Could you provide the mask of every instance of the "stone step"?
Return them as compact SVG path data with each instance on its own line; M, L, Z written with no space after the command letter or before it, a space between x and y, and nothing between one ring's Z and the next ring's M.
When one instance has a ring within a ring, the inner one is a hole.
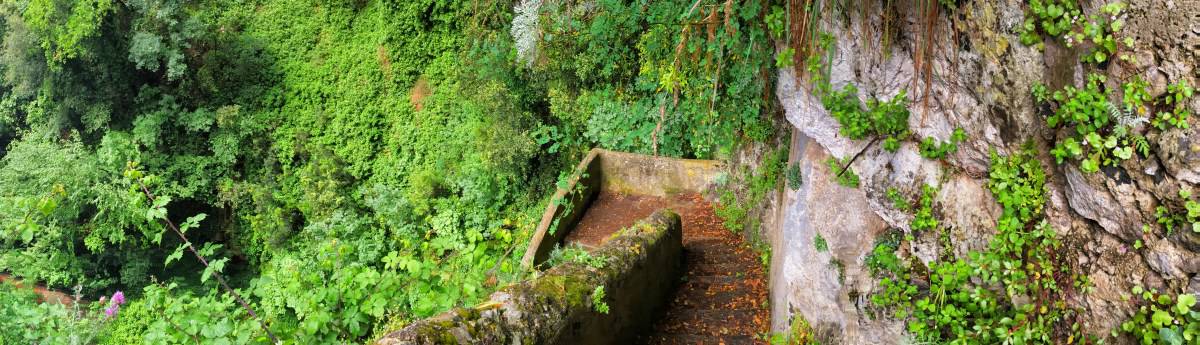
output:
M667 316L665 321L668 326L660 330L672 333L691 333L721 335L726 335L741 329L748 329L753 323L753 318L761 313L755 310L739 309L741 310L713 309L684 308L672 314Z
M757 263L745 260L731 260L731 261L707 263L691 262L687 262L685 269L687 276L699 276L718 275L735 276L739 273L746 274L756 267Z
M674 305L678 308L686 308L700 310L723 310L728 309L732 306L740 304L747 304L747 301L737 300L745 297L745 291L726 291L702 289L691 289L688 291L681 291L674 302Z
M644 339L642 339L642 343L647 344L656 344L667 345L686 344L690 345L694 344L705 345L733 345L754 344L754 338L750 336L740 335L713 336L694 334L664 333L656 333L648 336Z

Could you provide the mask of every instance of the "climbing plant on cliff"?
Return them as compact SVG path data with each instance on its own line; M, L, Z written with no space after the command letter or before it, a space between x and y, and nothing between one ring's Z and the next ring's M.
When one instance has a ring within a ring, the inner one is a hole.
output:
M1044 207L1046 202L1045 174L1031 145L1006 158L993 153L988 187L1004 210L997 223L997 234L983 252L971 252L966 258L942 257L923 267L920 261L897 259L895 252L899 245L884 243L877 245L869 266L882 277L878 292L871 296L872 303L891 312L892 317L907 320L908 333L919 342L977 344L1005 343L1016 344L1049 344L1080 341L1083 336L1077 309L1070 305L1072 296L1087 291L1086 278L1075 274L1062 256L1062 248L1055 231L1045 219Z

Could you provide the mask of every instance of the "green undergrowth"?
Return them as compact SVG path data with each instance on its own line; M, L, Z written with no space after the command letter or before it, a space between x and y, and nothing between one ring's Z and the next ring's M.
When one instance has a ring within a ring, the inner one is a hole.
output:
M799 314L795 314L791 323L790 323L787 331L780 333L774 333L767 337L768 343L772 345L819 345L822 343L816 337L811 326L803 316Z
M766 141L775 131L768 116L772 54L763 17L770 2L756 0L693 7L694 1L546 1L542 2L454 1L135 1L33 0L0 4L4 75L0 87L0 271L66 291L77 286L89 298L124 291L133 306L166 313L126 312L110 322L73 318L60 310L32 308L17 316L29 322L0 329L6 343L60 343L58 335L83 334L74 326L97 328L96 343L267 343L271 333L285 343L361 343L412 320L480 301L499 286L530 276L518 263L539 214L555 191L556 181L593 147L685 158L726 158L737 144ZM186 235L212 259L210 267L178 250L185 241L161 235L164 219L180 223L204 213ZM750 181L748 199L739 201L742 225L751 226L744 214L759 203L785 169L779 162ZM122 173L131 161L156 178L148 189L165 203L149 206ZM212 279L223 276L245 301L245 306Z
M1174 297L1153 289L1147 289L1141 286L1135 286L1131 292L1138 307L1133 316L1119 327L1120 332L1130 334L1135 341L1143 345L1158 344L1180 345L1185 344L1194 344L1200 340L1200 311L1196 307L1196 296L1192 294L1180 294ZM1119 335L1115 328L1112 332L1113 336Z
M918 146L920 155L925 158L935 160L944 158L946 155L954 153L958 151L958 144L962 143L966 138L965 132L960 128L956 128L952 133L949 141L943 142L939 142L936 138L928 137L922 140Z
M735 233L741 234L749 231L752 235L761 232L759 228L761 221L754 217L753 211L762 207L770 193L778 190L787 165L788 152L787 148L778 148L767 151L763 156L756 170L745 166L740 169L732 181L727 181L720 192L715 210L716 215L722 219L726 228ZM744 191L738 192L736 187L744 187Z
M848 164L849 160L847 159L839 160L833 157L831 157L826 160L826 164L830 172L835 178L836 182L840 185L851 188L857 188L860 182L859 178Z
M1067 296L1087 291L1086 278L1072 273L1061 254L1063 249L1054 230L1045 220L1044 206L1046 201L1045 175L1033 148L1027 147L1011 156L1004 157L993 154L988 186L1004 210L997 224L997 234L983 251L969 253L966 258L954 257L951 252L944 252L927 265L914 258L897 255L906 243L897 232L881 237L865 263L871 273L880 279L879 288L870 301L882 311L881 317L890 317L906 321L908 334L917 342L975 344L1009 343L1014 344L1048 344L1081 341L1083 321L1078 320L1079 310L1069 304ZM932 188L925 187L922 196L931 195ZM921 209L929 203L923 199Z

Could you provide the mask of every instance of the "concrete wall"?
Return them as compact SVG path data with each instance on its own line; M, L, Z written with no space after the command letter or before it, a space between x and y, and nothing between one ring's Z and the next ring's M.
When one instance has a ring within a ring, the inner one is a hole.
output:
M683 192L702 192L712 189L718 176L724 171L724 165L718 161L668 158L596 149L600 152L599 161L603 177L601 184L601 190L629 194L663 196Z
M521 263L523 268L529 268L546 260L553 248L565 238L570 229L573 229L599 191L602 177L601 167L597 158L601 152L597 149L593 149L574 169L572 176L569 180L565 189L559 188L547 207L526 251Z
M575 173L565 189L559 189L545 211L522 260L522 266L528 268L545 261L552 250L576 224L599 192L613 192L627 194L662 196L684 192L702 193L715 187L716 179L725 169L721 162L710 160L695 160L668 158L612 151L595 148L575 167ZM562 204L555 200L566 200Z
M448 344L629 344L652 324L659 308L668 301L682 273L682 231L680 217L670 210L660 210L637 224L623 230L591 254L606 258L606 264L599 268L572 262L561 264L545 272L538 278L504 288L493 294L489 301L473 308L459 308L429 319L415 322L376 341L380 345ZM590 295L597 286L605 286L610 312L606 314L596 312Z

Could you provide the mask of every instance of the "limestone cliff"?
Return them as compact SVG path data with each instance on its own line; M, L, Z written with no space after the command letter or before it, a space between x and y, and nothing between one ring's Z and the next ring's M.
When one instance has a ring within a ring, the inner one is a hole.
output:
M1032 141L1047 172L1047 218L1060 235L1072 270L1089 276L1094 289L1069 302L1083 309L1088 332L1120 344L1130 339L1109 337L1109 332L1130 316L1136 306L1125 297L1134 286L1142 285L1173 293L1200 293L1200 235L1188 226L1168 233L1157 223L1156 207L1182 208L1179 189L1193 189L1200 180L1200 135L1195 127L1160 130L1142 122L1132 127L1149 141L1149 156L1138 155L1095 173L1082 172L1076 159L1059 164L1049 152L1069 132L1046 125L1050 109L1036 101L1029 90L1039 83L1054 91L1069 85L1081 87L1092 73L1110 76L1105 84L1113 103L1120 104L1121 81L1136 75L1147 81L1151 98L1165 94L1169 84L1182 80L1195 87L1200 71L1200 1L1132 0L1123 12L1122 36L1132 38L1133 48L1122 48L1137 61L1081 62L1086 46L1067 47L1060 38L1044 38L1044 47L1022 44L1018 34L1028 12L1025 1L1000 1L958 1L957 8L936 14L931 55L927 88L914 59L927 36L928 16L901 2L869 1L864 9L832 9L819 27L833 36L829 81L835 89L850 82L858 87L860 99L887 98L906 90L910 100L908 126L912 134L894 153L869 140L851 140L839 133L840 123L829 114L811 88L811 81L791 68L780 68L776 93L796 134L791 146L792 164L800 165L805 183L778 202L783 206L782 222L770 236L774 256L771 264L773 323L775 331L784 331L796 316L802 316L828 344L903 343L906 338L904 322L886 317L872 317L869 297L879 285L863 265L878 236L890 228L908 232L913 213L896 208L888 196L890 190L910 200L918 197L924 184L941 186L934 200L935 211L947 231L954 256L985 248L993 236L1001 210L987 186L990 151L1005 155ZM957 127L968 137L953 154L940 161L921 157L916 138L948 139ZM861 153L850 166L862 179L858 189L839 186L825 161L830 155L844 159ZM903 243L907 252L927 263L935 258L940 247L936 235L921 235ZM815 250L813 240L818 235L827 241L828 251ZM1085 11L1094 11L1106 2L1080 3ZM1200 114L1200 96L1184 106Z

